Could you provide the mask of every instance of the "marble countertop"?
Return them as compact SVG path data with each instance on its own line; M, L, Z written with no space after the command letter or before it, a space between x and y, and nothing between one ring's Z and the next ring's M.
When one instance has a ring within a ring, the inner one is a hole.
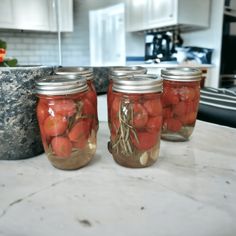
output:
M197 122L191 141L178 143L161 141L160 159L152 166L144 169L130 169L119 166L113 161L106 147L109 136L107 122L101 122L98 137L98 148L94 160L86 167L76 171L64 171L56 169L50 165L44 154L30 159L15 161L0 161L0 235L9 236L69 235L94 236L116 236L120 235L139 236L147 235L152 236L178 236L182 235L213 236L235 236L236 228L236 129L229 128L200 121Z

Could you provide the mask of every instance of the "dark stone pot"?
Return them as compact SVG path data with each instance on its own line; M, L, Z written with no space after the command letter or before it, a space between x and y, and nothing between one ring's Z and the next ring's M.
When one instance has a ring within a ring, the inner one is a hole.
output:
M37 99L33 92L34 88L35 80L53 73L53 67L43 66L22 66L24 67L6 68L0 68L0 160L14 160L28 158L41 154L44 150L41 141L40 133L36 116L36 103Z

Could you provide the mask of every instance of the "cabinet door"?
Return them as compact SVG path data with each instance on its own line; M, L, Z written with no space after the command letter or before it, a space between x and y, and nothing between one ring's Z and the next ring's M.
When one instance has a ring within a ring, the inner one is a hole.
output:
M150 28L155 27L153 28L162 27L168 24L169 26L173 21L173 25L176 21L177 13L177 6L178 8L177 0L149 0L148 3L148 13L149 11L148 18L148 22L147 27Z
M126 7L126 23L127 31L136 31L143 30L146 24L147 18L147 11L148 1L150 0L127 0Z
M11 0L0 0L0 28L12 28L14 27L14 23L13 8L13 1Z
M48 31L50 26L49 21L49 5L50 1L46 0L13 0L14 6L14 13L16 24L17 22L16 27L17 29L32 30L37 30Z
M58 25L56 24L60 24L60 31L63 32L72 32L73 30L73 0L49 0L51 1L50 6L50 13L51 11L50 18L50 31L56 32L58 29ZM57 22L57 18L58 16L58 20ZM59 12L56 11L60 10L59 11Z

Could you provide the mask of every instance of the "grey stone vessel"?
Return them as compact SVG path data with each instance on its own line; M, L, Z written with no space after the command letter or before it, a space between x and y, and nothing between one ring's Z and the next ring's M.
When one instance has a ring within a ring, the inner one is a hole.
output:
M35 80L53 73L53 67L45 66L21 66L19 67L9 68L0 67L0 160L13 160L29 158L43 153L43 149L36 114L36 104L37 98L34 93Z

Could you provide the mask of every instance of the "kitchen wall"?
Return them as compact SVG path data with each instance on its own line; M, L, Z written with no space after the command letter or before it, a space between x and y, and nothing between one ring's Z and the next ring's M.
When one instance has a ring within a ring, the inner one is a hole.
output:
M213 49L212 62L213 66L209 71L208 79L206 81L206 85L209 86L217 88L219 85L220 70L221 60L222 35L223 25L223 16L224 4L224 0L219 0L215 1L211 1L210 19L210 27L204 30L197 31L195 32L191 32L185 33L182 35L184 39L184 46L196 46L209 48Z
M1 39L7 42L7 57L14 57L18 59L19 64L27 65L27 64L31 65L35 65L44 64L53 65L58 64L58 51L57 36L55 33L35 32L22 32L9 30L7 31L0 31L0 39Z
M58 46L57 35L56 33L40 32L25 32L5 30L6 31L0 31L0 38L6 41L8 45L7 56L17 58L20 64L45 64L54 65L58 64ZM72 66L81 65L81 66L90 64L89 51L89 19L88 14L89 10L94 10L116 4L125 2L125 0L74 0L74 32L62 33L62 65L70 65ZM136 57L144 55L144 39L143 35L127 33L126 42L126 56Z

